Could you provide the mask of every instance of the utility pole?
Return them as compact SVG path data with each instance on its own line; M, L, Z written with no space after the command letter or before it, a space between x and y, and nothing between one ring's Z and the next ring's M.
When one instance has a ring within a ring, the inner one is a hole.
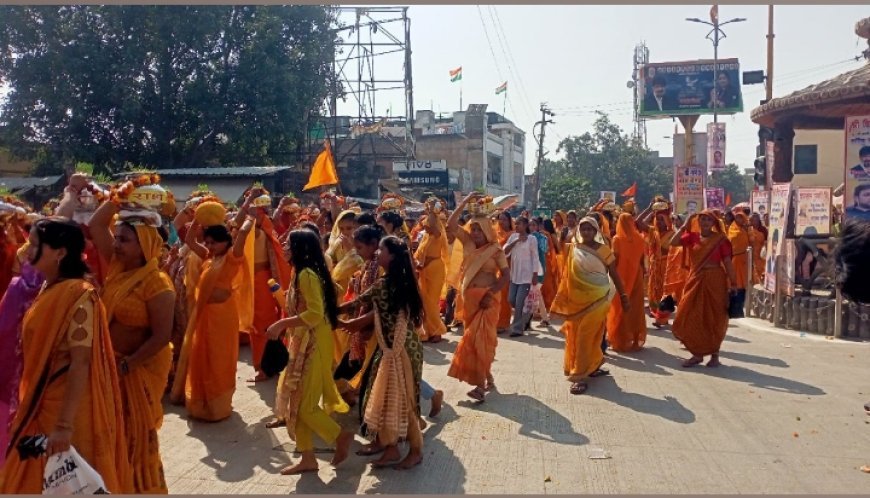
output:
M768 23L767 46L767 64L766 87L766 101L771 101L773 94L773 75L774 69L773 65L774 49L774 6L771 4L768 9Z
M539 201L541 183L540 182L540 172L543 164L544 154L544 150L545 128L548 123L552 124L555 122L546 118L549 116L556 116L547 106L546 103L542 103L540 107L542 115L541 121L537 122L535 125L540 125L540 131L538 141L538 147L537 162L535 170L535 193L533 205L533 209L537 208Z

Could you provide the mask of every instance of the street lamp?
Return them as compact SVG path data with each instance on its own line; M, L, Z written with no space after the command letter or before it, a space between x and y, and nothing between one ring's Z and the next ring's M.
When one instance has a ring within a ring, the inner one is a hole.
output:
M747 20L746 18L736 18L720 23L718 20L718 8L715 16L711 10L711 20L714 22L710 22L697 18L686 18L687 21L699 23L707 25L713 28L706 37L713 42L714 54L713 88L715 92L718 82L718 46L720 39L726 38L725 33L720 28L725 25L738 22L743 22ZM714 118L714 123L718 123L717 100L714 100L713 114Z

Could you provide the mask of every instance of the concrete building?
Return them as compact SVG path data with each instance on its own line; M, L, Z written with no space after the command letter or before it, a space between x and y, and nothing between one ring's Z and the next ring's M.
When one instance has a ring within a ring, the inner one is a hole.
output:
M791 182L795 187L829 187L836 188L843 183L845 174L844 170L845 138L843 130L823 129L809 130L797 129L793 141L792 170L794 175Z

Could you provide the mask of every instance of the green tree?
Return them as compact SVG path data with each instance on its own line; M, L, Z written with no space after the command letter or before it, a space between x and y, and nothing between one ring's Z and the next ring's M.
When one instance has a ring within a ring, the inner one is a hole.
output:
M731 195L732 206L742 202L748 202L750 193L744 176L740 171L736 164L727 164L725 170L716 174L711 176L708 180L709 187L723 187L727 195Z
M587 207L599 200L600 191L616 191L619 195L636 181L637 185L636 201L644 208L656 194L666 196L672 191L673 173L671 165L657 165L648 149L628 136L603 113L599 113L592 130L579 136L569 136L561 142L557 151L564 152L564 158L559 161L548 161L542 169L542 186L541 197L548 207L554 209L575 209Z
M308 116L319 111L335 81L332 66L335 48L336 11L322 6L4 6L0 7L0 79L12 87L1 114L4 139L14 152L35 154L46 165L87 161L95 164L98 171L116 171L132 165L155 167L193 167L216 163L228 165L285 163L293 161L304 136Z

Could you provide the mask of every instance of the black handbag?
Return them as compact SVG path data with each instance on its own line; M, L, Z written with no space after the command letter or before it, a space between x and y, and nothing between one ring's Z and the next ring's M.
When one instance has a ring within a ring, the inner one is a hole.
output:
M289 352L283 342L280 339L270 340L266 343L261 361L261 369L268 377L272 377L283 371L289 362Z
M735 294L729 294L729 303L728 314L730 319L741 318L745 318L744 309L746 293L745 289L739 289Z
M673 313L676 309L676 303L674 297L669 295L662 299L658 306L659 311L669 313Z

